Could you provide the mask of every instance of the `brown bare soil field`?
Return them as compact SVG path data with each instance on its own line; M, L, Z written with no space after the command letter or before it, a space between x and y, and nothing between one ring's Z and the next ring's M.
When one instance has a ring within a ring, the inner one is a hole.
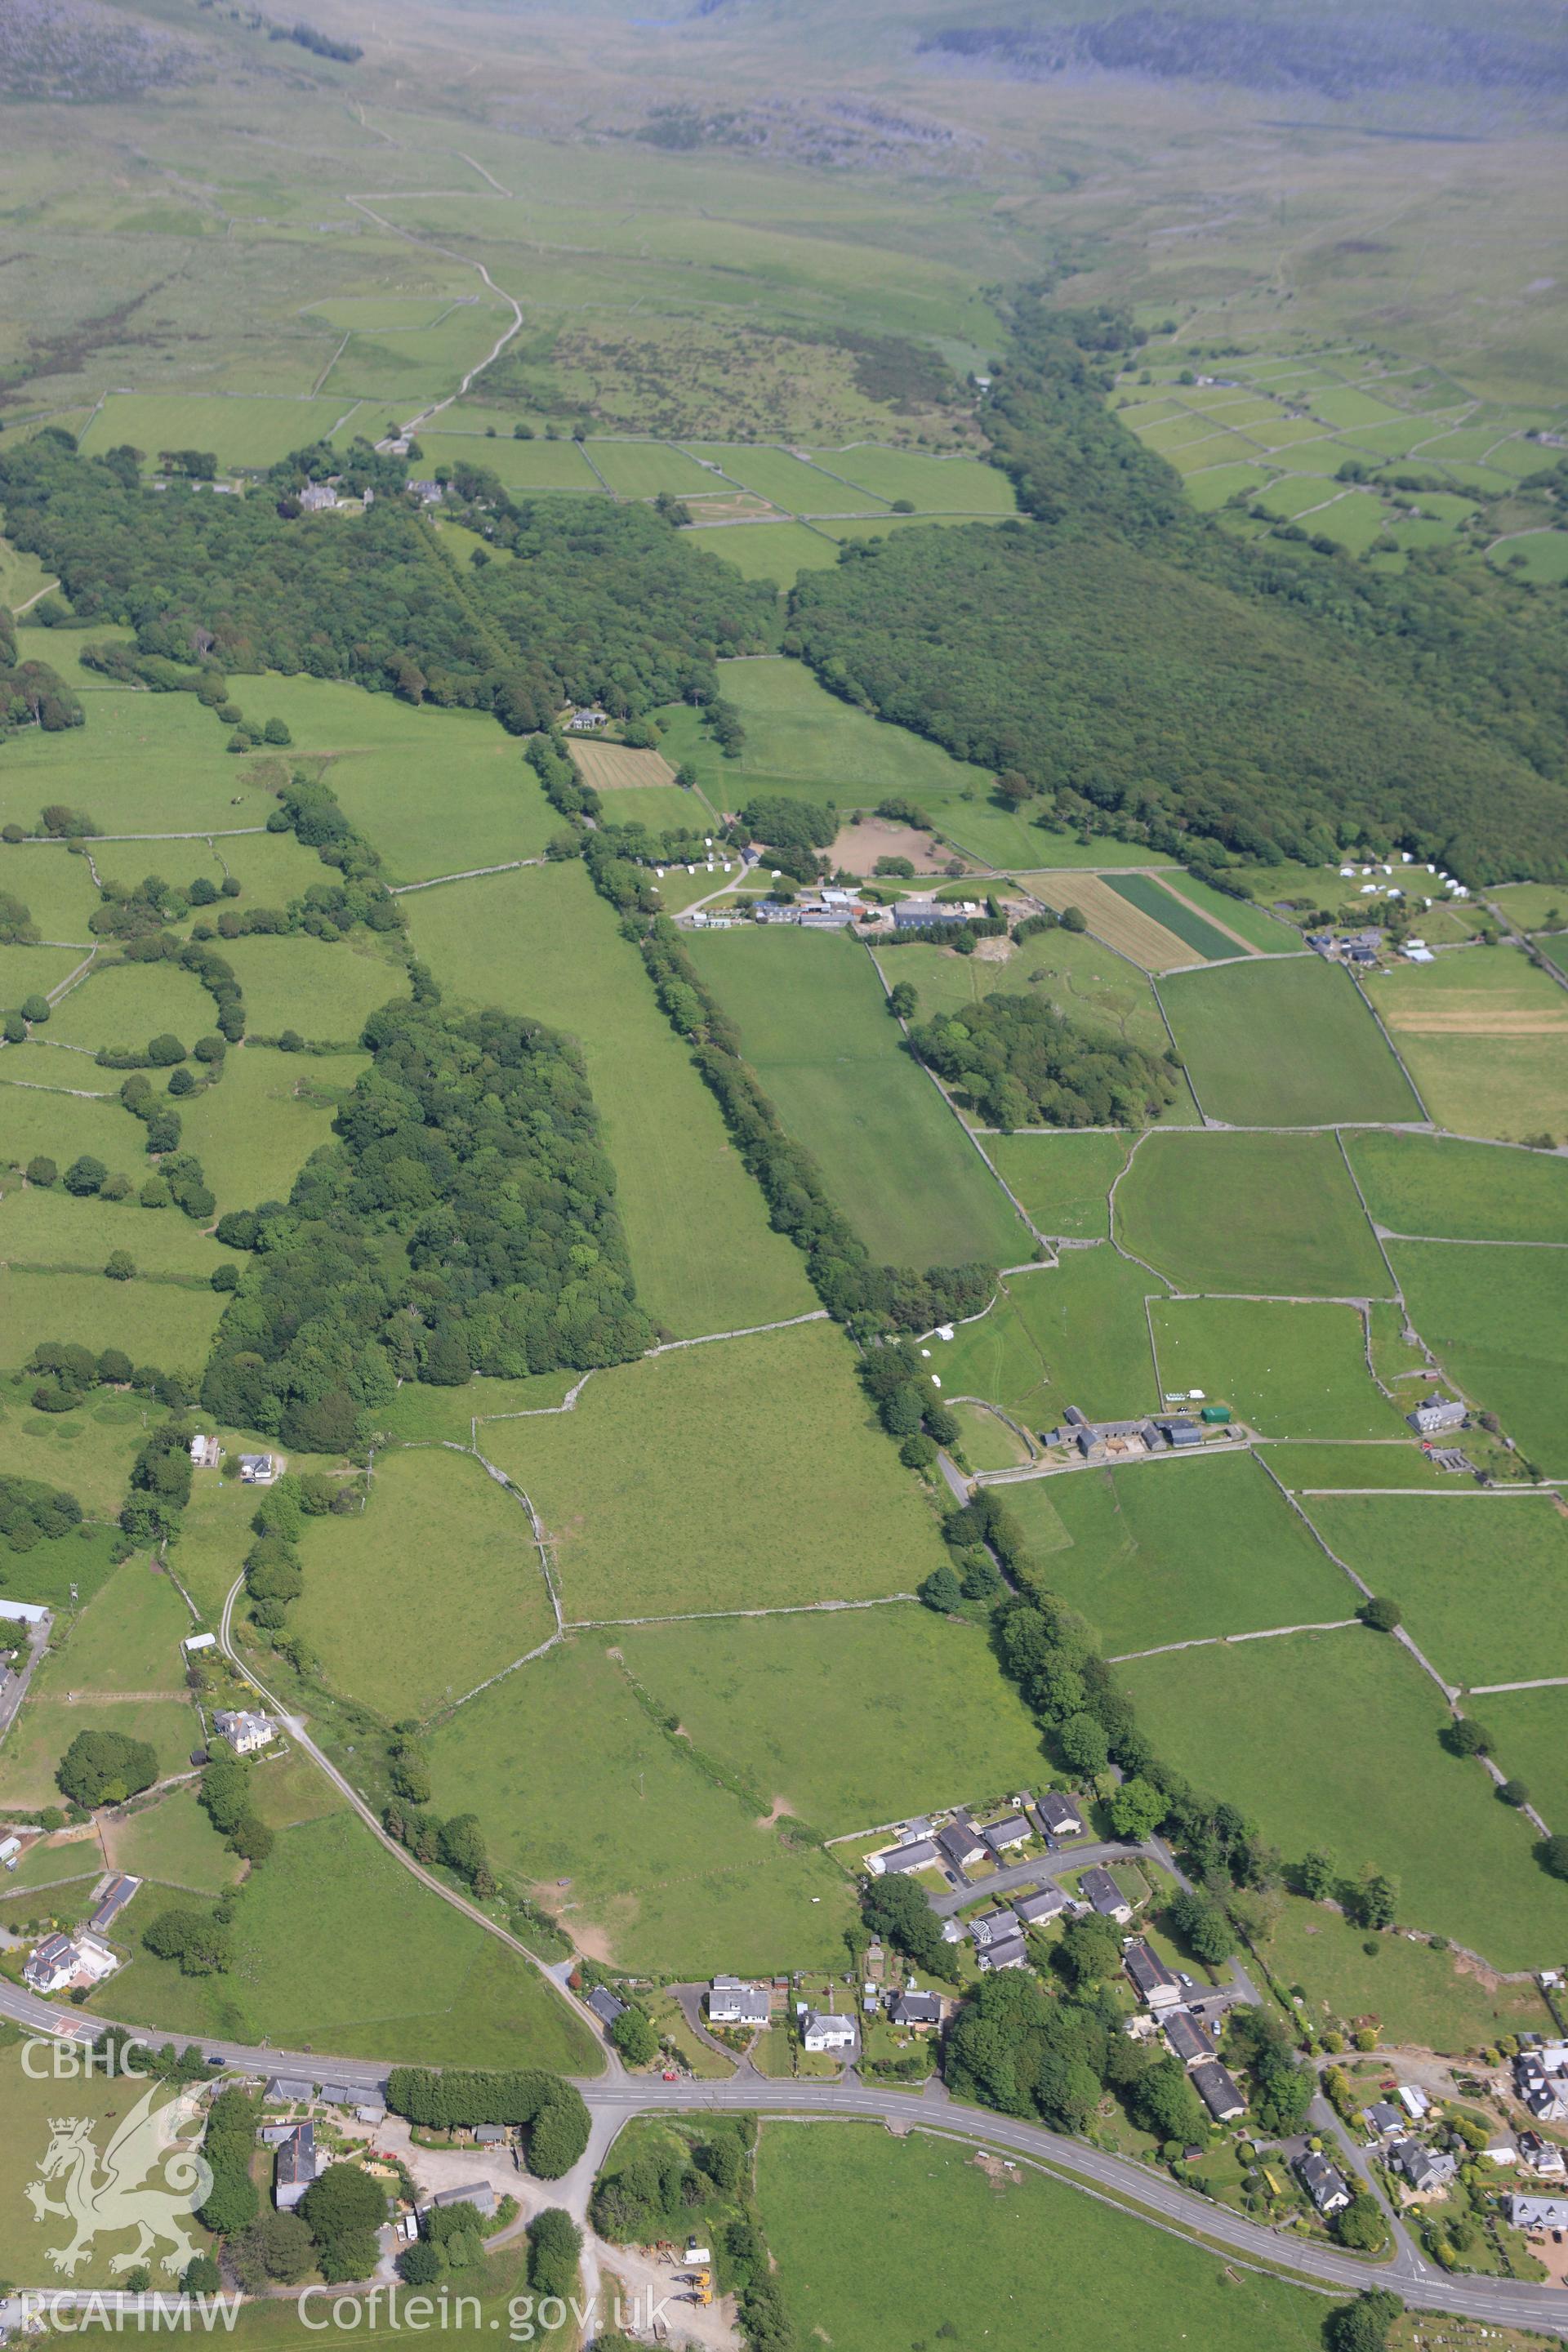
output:
M673 785L675 771L658 751L608 743L573 741L567 747L585 784L599 791Z
M891 821L870 818L841 829L828 853L832 865L856 876L871 877L878 859L888 856L907 858L914 866L918 875L942 875L954 856L950 850L933 848L931 836Z
M1134 907L1093 874L1066 869L1030 876L1034 894L1058 911L1075 904L1082 913L1090 932L1147 971L1162 971L1202 961L1186 942Z

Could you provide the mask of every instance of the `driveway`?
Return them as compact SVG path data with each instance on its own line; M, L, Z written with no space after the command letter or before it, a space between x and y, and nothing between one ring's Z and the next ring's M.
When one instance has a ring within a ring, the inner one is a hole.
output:
M47 1646L53 1622L52 1618L46 1618L41 1623L28 1628L28 1641L25 1660L20 1668L7 1675L4 1686L0 1688L0 1740L4 1739L24 1700L37 1664Z

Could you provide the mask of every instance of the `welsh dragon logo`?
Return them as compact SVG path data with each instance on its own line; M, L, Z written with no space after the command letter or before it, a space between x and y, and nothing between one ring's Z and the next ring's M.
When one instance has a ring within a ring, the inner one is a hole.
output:
M196 2102L186 2095L154 2105L160 2086L154 2083L117 2126L101 2158L94 2138L95 2119L84 2116L51 2117L51 2137L36 2179L24 2190L37 2221L62 2219L74 2228L69 2243L47 2250L47 2260L59 2273L70 2278L89 2254L98 2235L136 2231L136 2245L110 2259L116 2274L158 2260L163 2271L176 2274L202 2250L186 2227L190 2217L210 2194L214 2175L204 2157L181 2136L196 2113ZM48 2184L58 2184L62 2194L51 2198Z

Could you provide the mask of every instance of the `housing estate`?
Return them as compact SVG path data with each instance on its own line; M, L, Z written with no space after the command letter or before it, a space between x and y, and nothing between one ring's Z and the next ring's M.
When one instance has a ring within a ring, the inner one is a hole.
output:
M1068 1798L1050 1790L1037 1800L1035 1810L1047 1836L1065 1839L1083 1835L1085 1825L1077 1808Z
M1021 1934L1014 1934L979 1949L977 1953L977 1965L982 1971L988 1973L1026 1966L1028 1959L1026 1942Z
M969 1823L954 1822L939 1832L936 1842L942 1856L952 1868L961 1873L986 1859L989 1850L979 1834Z
M931 1839L920 1839L885 1853L868 1856L867 1866L871 1874L907 1874L939 1864L940 1858L937 1845Z
M1053 1882L1034 1892L1015 1897L1012 1907L1018 1921L1025 1927L1036 1927L1076 1907L1063 1890Z

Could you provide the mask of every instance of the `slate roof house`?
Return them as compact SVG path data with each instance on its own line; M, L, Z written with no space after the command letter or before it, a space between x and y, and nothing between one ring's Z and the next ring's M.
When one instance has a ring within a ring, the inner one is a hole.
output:
M708 1998L708 2014L710 2024L759 2026L767 2024L771 2012L771 1999L764 1987L731 1976L719 1976L712 1979Z
M1123 1924L1132 1917L1132 1906L1109 1872L1097 1866L1085 1871L1079 1883L1080 1894L1096 1914Z
M1070 1800L1057 1792L1051 1791L1041 1796L1037 1802L1036 1810L1047 1833L1057 1837L1071 1837L1083 1834L1084 1823L1077 1809Z
M1245 2100L1234 2078L1224 2065L1211 2059L1193 2066L1190 2071L1192 2081L1215 2121L1230 2122L1245 2114Z
M1182 1988L1174 1973L1167 1968L1143 1939L1140 1938L1130 1944L1123 1956L1123 1967L1141 2000L1152 2009L1180 2006L1183 1999Z
M1321 2153L1308 2151L1295 2159L1293 2168L1303 2188L1319 2213L1326 2218L1346 2208L1352 2202L1351 2190L1336 2168Z
M961 1872L987 1858L989 1848L972 1826L955 1822L947 1825L938 1834L936 1842L943 1857L952 1868Z

